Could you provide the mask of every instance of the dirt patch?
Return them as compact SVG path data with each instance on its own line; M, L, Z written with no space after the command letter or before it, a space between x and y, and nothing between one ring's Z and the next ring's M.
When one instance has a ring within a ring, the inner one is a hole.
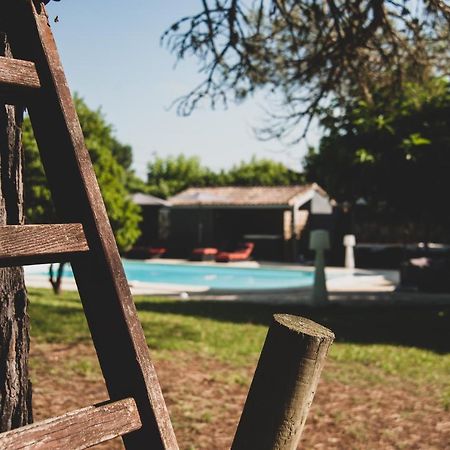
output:
M328 376L319 386L305 429L301 448L308 449L347 450L380 450L401 449L416 450L442 450L450 448L450 414L444 409L432 387L422 387L393 377L383 383L360 382L357 386L334 381ZM181 450L220 450L229 448L239 419L254 369L253 365L238 369L215 359L182 352L158 355L156 366ZM66 345L34 344L32 351L32 375L34 391L34 409L35 421L102 401L108 398L97 364L94 350L86 344ZM122 448L120 440L115 440L96 447L115 450ZM343 369L335 363L329 363L325 369L329 374Z

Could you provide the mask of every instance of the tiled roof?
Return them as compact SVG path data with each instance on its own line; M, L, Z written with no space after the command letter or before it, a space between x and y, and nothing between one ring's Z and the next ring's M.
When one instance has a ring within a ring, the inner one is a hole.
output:
M192 206L196 205L213 206L217 205L228 206L243 206L247 205L251 206L278 205L290 205L295 201L297 197L305 196L315 191L326 197L326 193L314 183L309 185L296 186L256 187L217 187L195 188L189 188L167 200L174 206Z
M169 202L167 202L167 201L151 195L142 193L136 193L131 196L133 202L140 206L153 205L169 206Z

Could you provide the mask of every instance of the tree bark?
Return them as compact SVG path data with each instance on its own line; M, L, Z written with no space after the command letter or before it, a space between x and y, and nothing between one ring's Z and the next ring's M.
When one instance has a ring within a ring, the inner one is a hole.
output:
M29 334L28 300L24 282L23 267L13 267L11 268L0 268L0 431L5 431L22 426L32 421L31 394L31 384L28 371L29 345L30 343ZM24 223L23 204L22 164L23 160L21 145L21 126L23 115L23 107L0 104L0 225ZM0 32L0 56L12 56L4 33Z
M58 266L57 272L55 277L54 269L53 268L54 264L51 264L49 270L49 280L55 294L58 295L62 292L62 278L64 270L65 262L57 264L59 265Z

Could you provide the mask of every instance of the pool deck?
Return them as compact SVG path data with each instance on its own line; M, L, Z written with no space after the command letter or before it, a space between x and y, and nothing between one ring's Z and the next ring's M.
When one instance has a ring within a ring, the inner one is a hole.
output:
M330 301L337 304L342 304L358 302L362 304L387 303L394 303L435 304L450 305L450 294L437 294L398 290L399 276L398 270L373 270L359 269L351 270L339 267L329 267L325 270L328 277L327 285ZM236 291L211 290L204 286L180 285L157 283L149 283L130 281L130 287L133 295L145 295L166 296L194 300L242 301L251 302L281 304L310 304L311 288L285 289L274 290ZM276 267L285 269L314 271L313 267L294 264L279 264L248 261L246 262L227 263L226 267ZM26 285L30 287L51 288L47 277L36 273L36 266L32 268L25 268L25 275ZM185 260L154 259L147 262L150 263L205 265L225 265L212 262L189 262ZM74 280L64 278L63 285L64 290L77 290Z

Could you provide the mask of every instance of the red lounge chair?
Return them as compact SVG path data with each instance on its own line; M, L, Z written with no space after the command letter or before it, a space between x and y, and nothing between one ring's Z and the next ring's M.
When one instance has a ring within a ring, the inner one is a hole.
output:
M149 258L158 258L164 255L167 251L167 249L163 247L150 247L148 250L148 254Z
M235 251L228 252L222 251L217 254L215 260L218 262L244 261L249 258L254 248L254 242L248 242L239 245Z
M163 247L136 246L131 250L127 253L127 257L131 258L142 259L149 259L158 258L164 255L167 251L167 249Z
M214 260L215 256L217 255L218 251L216 248L210 247L203 247L201 248L197 248L193 249L191 256L191 260L198 261L210 261Z

